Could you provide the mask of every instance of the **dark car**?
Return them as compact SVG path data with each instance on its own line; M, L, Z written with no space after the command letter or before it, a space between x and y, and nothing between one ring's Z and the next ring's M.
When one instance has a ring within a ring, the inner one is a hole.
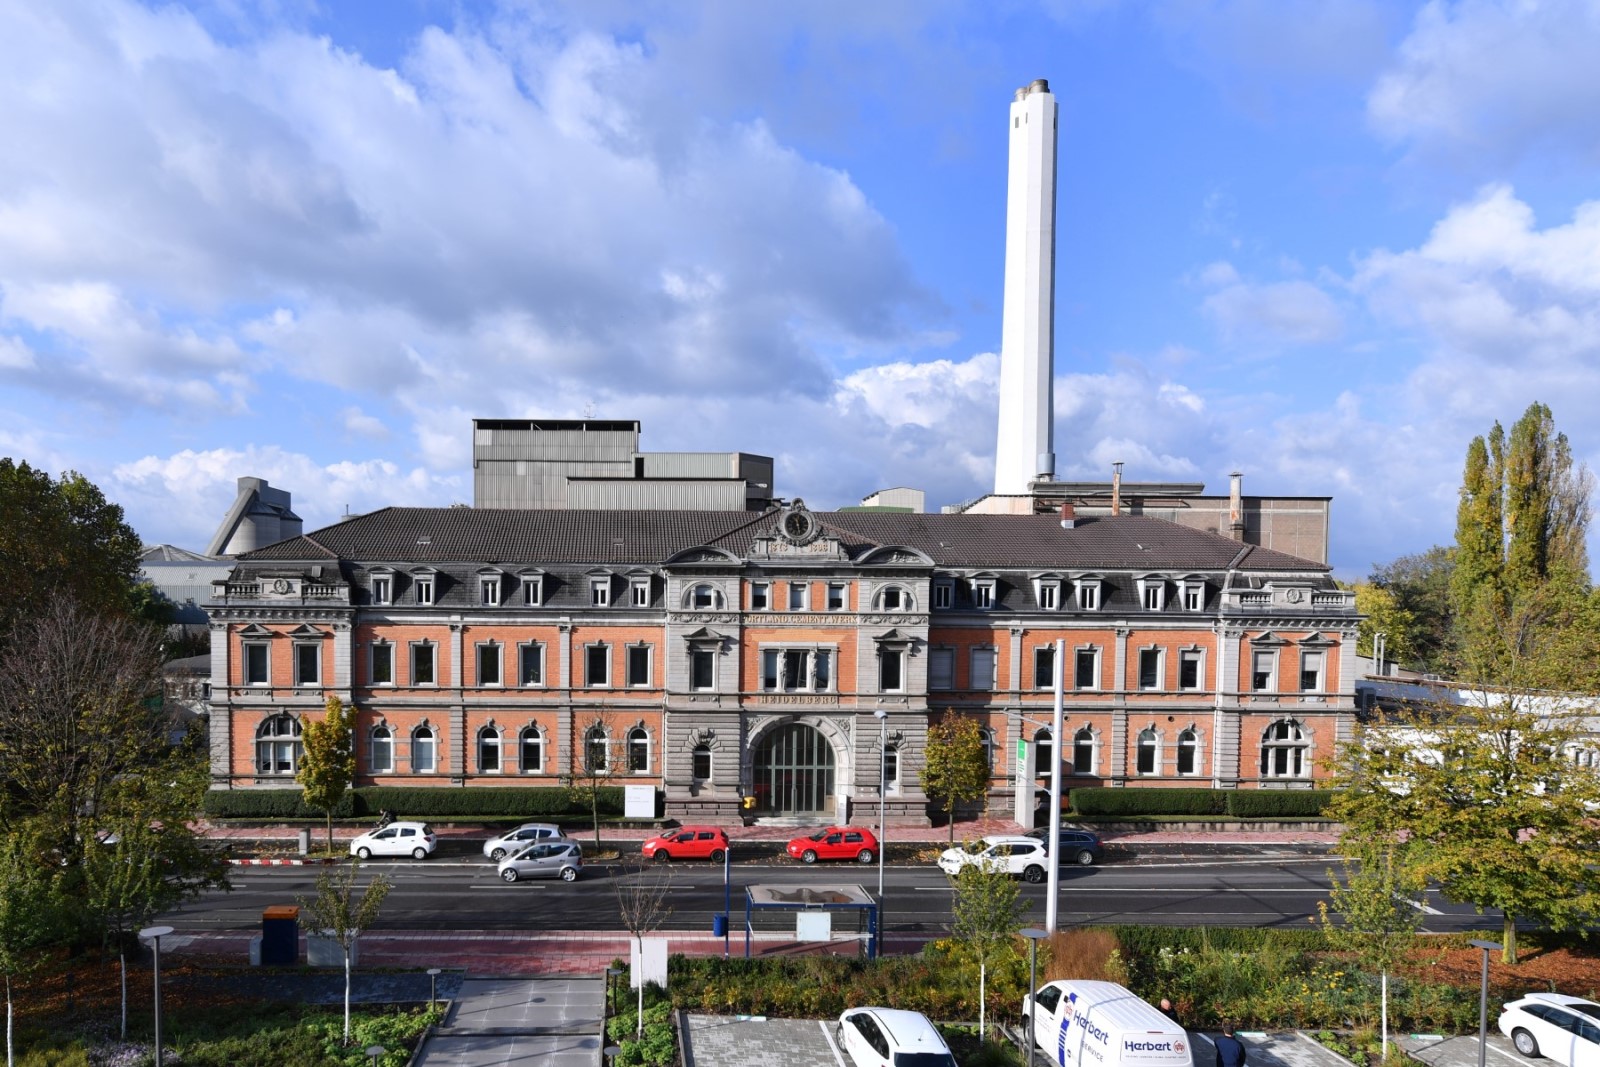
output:
M1090 865L1099 862L1103 849L1101 839L1095 834L1089 831L1065 828L1060 830L1058 860L1059 864L1074 863L1080 865ZM1049 831L1047 827L1028 831L1027 836L1043 841L1048 841Z

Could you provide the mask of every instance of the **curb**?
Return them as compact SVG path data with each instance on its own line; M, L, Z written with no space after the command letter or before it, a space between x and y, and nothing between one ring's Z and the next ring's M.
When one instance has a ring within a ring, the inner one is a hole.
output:
M331 858L319 859L287 858L237 858L228 860L229 866L282 866L333 865L340 861Z

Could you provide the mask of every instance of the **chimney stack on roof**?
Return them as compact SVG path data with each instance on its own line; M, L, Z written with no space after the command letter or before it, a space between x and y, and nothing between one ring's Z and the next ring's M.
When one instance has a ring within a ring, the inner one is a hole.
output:
M1060 509L1060 523L1063 529L1071 529L1075 528L1075 508L1071 503L1063 502Z

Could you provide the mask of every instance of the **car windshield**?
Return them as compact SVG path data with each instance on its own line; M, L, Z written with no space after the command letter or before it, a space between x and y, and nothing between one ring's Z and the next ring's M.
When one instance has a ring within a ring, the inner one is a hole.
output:
M821 841L832 831L828 829L823 829L805 839L815 842Z
M894 1054L893 1061L895 1067L955 1067L955 1062L951 1054L947 1053L919 1052L903 1052Z
M1563 1006L1571 1010L1581 1013L1592 1018L1600 1019L1600 1005L1590 1004L1569 1004Z

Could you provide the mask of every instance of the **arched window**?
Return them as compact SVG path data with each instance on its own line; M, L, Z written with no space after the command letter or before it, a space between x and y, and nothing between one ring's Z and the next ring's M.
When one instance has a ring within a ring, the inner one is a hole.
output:
M1095 773L1096 757L1096 742L1093 730L1087 725L1075 732L1073 743L1073 773L1080 775L1091 775Z
M1041 728L1034 734L1035 756L1035 777L1048 777L1052 772L1052 761L1055 757L1053 741L1049 728Z
M1136 751L1136 773L1143 775L1154 775L1158 773L1159 765L1159 741L1157 733L1153 728L1147 728L1138 735Z
M1189 728L1180 732L1177 739L1177 775L1195 775L1199 773L1199 748L1197 732L1193 729Z
M696 609L715 609L722 607L722 599L719 591L713 585L702 583L696 585L690 590L689 607Z
M1298 722L1285 718L1269 725L1263 736L1261 751L1261 776L1268 778L1294 778L1305 777L1309 770L1308 750L1309 742Z
M900 612L913 610L913 603L910 591L902 586L890 585L879 590L876 597L878 610L888 612Z
M420 726L412 733L412 751L411 758L413 773L433 773L437 766L437 742L434 730L427 726Z
M691 758L691 776L698 781L709 781L712 776L712 751L709 745L702 743L694 747Z
M650 742L648 732L643 727L634 727L627 736L628 766L630 773L648 773L650 765Z
M584 769L591 774L605 774L609 768L609 748L608 739L604 728L597 724L588 729L585 734L584 753Z
M884 748L882 755L883 764L882 771L884 788L887 794L895 794L899 792L899 780L900 766L898 746L890 745Z
M499 731L493 727L487 726L478 731L477 744L478 767L479 773L499 773L501 766L501 737Z
M537 773L543 771L543 760L544 748L542 735L538 727L529 726L522 731L520 737L520 768L523 773Z
M300 740L301 728L299 720L287 714L279 714L265 719L258 728L256 735L256 754L257 774L292 775L297 772L299 761L303 754L303 747Z
M980 728L979 735L983 751L984 764L992 778L994 771L994 763L996 744L995 733L991 728Z
M375 774L393 772L393 733L385 724L373 727L369 736L368 757L369 771Z

